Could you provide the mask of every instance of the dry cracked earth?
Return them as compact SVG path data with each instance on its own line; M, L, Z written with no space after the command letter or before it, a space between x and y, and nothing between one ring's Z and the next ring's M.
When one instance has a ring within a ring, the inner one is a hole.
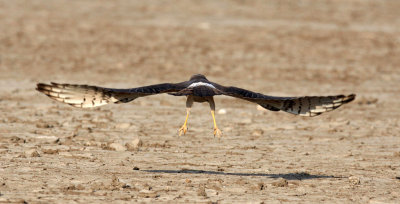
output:
M66 0L44 1L2 0L0 7L0 203L128 203L132 202L213 203L400 203L400 56L400 1L337 0L265 1L130 1L126 0L110 1L70 1ZM232 85L271 95L282 96L357 94L356 100L336 110L317 117L305 118L281 112L271 112L257 108L254 104L228 97L216 97L217 112L216 119L225 136L221 139L213 138L212 119L207 104L194 104L188 123L189 131L185 136L178 137L177 131L185 119L185 98L163 95L140 98L128 104L114 104L92 109L78 109L51 100L34 90L36 83L49 81L127 88L158 83L186 81L194 73L204 73L210 80L226 85Z

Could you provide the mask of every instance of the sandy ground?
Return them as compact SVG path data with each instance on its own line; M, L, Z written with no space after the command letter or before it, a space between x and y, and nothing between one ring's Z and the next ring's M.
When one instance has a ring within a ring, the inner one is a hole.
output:
M53 203L143 202L293 203L400 203L400 198L400 56L400 2L352 0L324 1L128 1L4 1L0 4L0 203ZM194 73L204 73L210 80L227 85L234 85L266 94L284 96L345 94L357 93L357 100L335 111L310 119L279 112L261 111L253 104L229 97L217 97L217 121L225 136L219 140L212 135L212 119L207 104L195 104L189 119L189 133L179 138L176 131L183 123L185 116L185 98L161 95L138 99L128 104L106 106L88 110L77 109L51 100L34 90L36 82L64 82L126 88L157 83L186 81Z

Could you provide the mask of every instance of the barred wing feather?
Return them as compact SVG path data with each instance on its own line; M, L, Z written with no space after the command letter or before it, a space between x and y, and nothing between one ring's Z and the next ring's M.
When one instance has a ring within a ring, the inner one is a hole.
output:
M331 111L339 107L344 104L351 102L355 97L354 93L346 96L345 95L327 96L308 96L293 98L287 98L277 99L269 100L271 99L261 100L257 100L258 104L266 108L271 107L271 106L279 110L298 115L303 116L308 116L310 117L319 115L325 112Z
M342 105L350 102L355 99L355 94L346 95L326 96L314 96L292 97L278 97L265 95L240 88L236 87L226 87L216 84L215 84L222 92L225 96L226 95L239 98L252 102L256 103L265 108L272 111L279 111L281 110L290 113L303 116L308 116L310 117L322 114L322 113L334 110Z
M38 83L36 89L51 98L58 101L71 105L75 107L84 108L88 108L100 106L105 105L111 103L126 103L140 97L162 93L173 92L181 90L182 88L181 84L173 84L167 83L163 84L159 84L141 87L129 89L117 89L86 85L65 84L61 84L52 82L51 84Z

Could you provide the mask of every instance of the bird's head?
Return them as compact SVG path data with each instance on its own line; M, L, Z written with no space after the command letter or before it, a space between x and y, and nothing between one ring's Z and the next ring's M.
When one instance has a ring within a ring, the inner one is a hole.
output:
M190 80L200 79L204 79L207 80L207 79L204 75L200 74L194 74L196 75L192 75L190 78Z

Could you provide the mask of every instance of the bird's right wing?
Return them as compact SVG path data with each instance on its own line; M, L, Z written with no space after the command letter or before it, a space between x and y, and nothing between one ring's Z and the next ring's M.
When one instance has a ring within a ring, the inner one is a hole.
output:
M342 105L350 102L355 99L355 94L346 95L324 96L313 96L291 97L280 97L264 95L260 93L256 93L251 91L240 88L234 87L226 87L216 84L216 85L222 92L222 94L234 97L239 98L252 102L256 103L265 108L272 111L279 111L281 110L290 113L303 116L310 116L310 117L322 114L322 113L334 110Z
M259 105L267 109L271 107L290 113L297 115L304 116L308 116L310 117L319 115L325 112L328 112L340 107L341 106L354 100L355 98L355 94L351 94L346 96L345 95L325 96L313 96L291 97L287 98L283 97L272 97L275 99L261 99L255 100Z
M151 95L164 93L175 92L179 91L185 88L183 82L175 84L169 83L159 84L135 88L129 89L119 89L107 88L95 86L87 85L65 84L61 84L52 82L51 84L38 83L36 89L49 97L53 99L70 105L75 107L86 108L95 107L105 105L111 103L126 103L131 101L139 97L147 96Z

